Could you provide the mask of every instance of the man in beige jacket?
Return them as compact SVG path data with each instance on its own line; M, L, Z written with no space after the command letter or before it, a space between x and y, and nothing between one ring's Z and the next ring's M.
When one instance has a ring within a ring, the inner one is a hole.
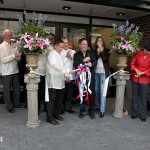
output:
M4 99L6 106L6 110L7 108L8 112L13 113L15 112L14 107L18 108L19 107L20 90L18 68L17 60L20 59L20 55L21 55L17 50L15 46L14 48L11 44L11 39L13 35L12 31L8 29L6 29L5 31L4 29L3 36L4 40L2 44L0 46L0 54L1 64L2 70L1 68L3 84L4 95ZM12 86L13 92L13 102L10 95L10 90Z

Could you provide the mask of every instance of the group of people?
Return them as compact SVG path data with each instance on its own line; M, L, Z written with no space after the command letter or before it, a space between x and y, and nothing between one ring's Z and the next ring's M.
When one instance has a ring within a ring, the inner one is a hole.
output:
M75 69L82 64L86 64L89 68L91 75L91 79L89 89L90 87L91 92L89 95L88 113L91 119L95 119L95 96L96 98L95 90L97 91L99 97L97 98L96 99L97 103L97 107L100 112L100 118L104 117L105 108L106 104L106 97L102 97L103 87L104 82L105 78L105 69L109 69L109 50L103 47L104 43L102 37L97 37L95 46L96 45L97 45L96 50L89 50L88 47L88 42L86 38L81 38L78 42L79 50L75 52L75 51L69 48L68 47L68 40L65 36L60 40L55 40L53 50L49 52L46 62L46 76L48 84L49 96L49 102L46 102L46 118L47 122L56 125L60 123L57 121L62 121L65 119L61 116L61 112L66 111L70 113L74 113L74 110L71 108L73 96L73 91L75 76ZM84 118L85 114L85 105L80 109L79 118ZM103 85L95 87L95 79L99 84ZM95 78L95 71L98 76L99 77ZM96 68L97 68L98 72L96 72ZM84 100L83 103L85 104Z
M109 69L109 50L104 47L104 42L101 36L96 38L94 50L88 50L89 45L86 38L81 38L78 43L79 45L79 50L74 50L69 47L69 42L67 37L63 37L62 39L55 39L55 34L50 34L49 37L50 43L50 47L47 48L47 52L39 55L38 68L34 71L41 74L41 80L39 84L38 97L39 105L38 109L40 110L40 103L41 99L45 99L44 95L45 81L45 74L47 82L49 94L49 101L45 103L46 118L47 122L55 125L60 123L58 121L64 120L60 114L66 111L70 113L74 113L75 112L72 108L73 93L75 76L75 69L81 64L86 63L90 70L91 76L90 89L92 92L89 96L89 106L88 113L91 119L95 118L94 110L95 112L95 97L97 97L96 100L97 107L100 112L100 117L104 117L105 108L106 102L106 97L102 97L103 85ZM18 65L17 61L19 61L22 54L18 51L17 47L12 47L11 41L13 34L11 30L7 29L3 33L4 42L0 46L1 70L0 68L3 82L4 92L4 99L8 112L13 113L15 112L15 108L19 108L21 107L19 102L20 94L19 74ZM85 106L80 112L79 117L82 118L84 117ZM13 100L12 100L10 91L11 87L13 90Z
M50 43L50 47L47 48L47 52L39 56L38 68L34 71L42 75L39 85L38 97L39 103L41 99L45 99L45 93L43 89L45 88L45 75L47 80L49 96L49 101L45 102L46 120L50 123L54 125L59 124L59 121L63 121L65 119L60 115L65 111L71 113L75 113L71 106L72 106L73 92L75 76L75 69L81 64L86 63L90 71L91 75L90 87L91 93L87 94L89 95L89 102L88 113L91 119L95 119L95 103L99 112L99 117L103 118L105 114L106 102L106 96L103 96L103 92L104 84L106 78L109 74L109 49L106 48L102 37L98 36L95 41L93 49L88 49L89 45L86 38L81 38L78 42L79 49L75 51L73 48L69 48L69 42L67 37L63 37L62 39L55 39L55 34L50 34L49 37ZM20 60L21 54L16 47L11 44L11 40L13 36L12 30L6 29L3 33L4 40L0 47L0 61L1 67L0 69L2 77L4 93L4 99L8 112L12 113L16 112L14 108L19 108L21 107L19 102L20 94L19 73L17 60ZM131 61L131 69L132 91L132 98L131 119L135 119L140 113L142 123L146 121L146 110L147 98L146 98L149 86L150 80L150 42L144 46L144 50L136 53ZM80 108L79 118L84 118L85 114L85 103L83 100L83 106L84 107ZM13 102L12 100L10 91L11 87L13 90ZM40 103L39 104L39 110L40 108Z

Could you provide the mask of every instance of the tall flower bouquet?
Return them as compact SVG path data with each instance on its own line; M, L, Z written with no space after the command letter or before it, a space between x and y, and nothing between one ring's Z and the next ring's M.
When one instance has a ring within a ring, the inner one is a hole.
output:
M114 52L118 55L122 55L131 56L136 52L136 48L139 48L139 44L143 34L137 30L139 30L139 27L135 26L134 24L130 24L129 21L126 21L124 25L118 26L117 25L113 23L112 25L114 30L113 31L112 35L110 37L110 41L113 46L112 45L112 50L110 50Z
M34 12L33 15L33 19L31 20L28 19L28 15L25 10L24 14L25 16L25 20L24 22L22 17L18 15L19 23L19 31L18 29L14 29L15 36L17 45L20 52L25 53L25 54L28 53L42 54L49 45L49 39L48 41L47 36L50 32L44 25L45 20L46 22L46 16L42 16L40 13L38 19L36 19L36 16Z

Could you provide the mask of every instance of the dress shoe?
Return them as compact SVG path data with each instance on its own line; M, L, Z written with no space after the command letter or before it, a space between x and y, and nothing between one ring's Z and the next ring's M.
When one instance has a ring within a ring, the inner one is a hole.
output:
M95 119L95 115L94 112L90 112L89 115L91 119Z
M63 120L65 119L60 116L54 118L60 121L65 121Z
M102 118L104 117L104 112L100 112L100 113L99 117Z
M79 116L79 118L84 118L84 114L82 113L80 113Z
M66 109L65 110L65 111L70 113L73 114L75 113L75 111L71 109L70 110Z
M131 119L136 119L136 116L131 115Z
M61 113L59 114L64 115L65 114L64 110L61 110Z
M50 123L54 125L58 125L60 123L54 119L52 120L47 120L48 123Z
M7 110L9 111L7 112L11 113L15 113L15 110L12 108Z
M143 122L146 122L146 118L141 118L142 123Z

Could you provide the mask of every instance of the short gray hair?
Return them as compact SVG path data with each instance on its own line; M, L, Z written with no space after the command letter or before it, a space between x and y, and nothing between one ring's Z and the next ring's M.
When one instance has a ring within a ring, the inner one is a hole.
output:
M11 32L12 34L12 30L8 29L6 29L3 31L3 35L4 37L6 33Z

